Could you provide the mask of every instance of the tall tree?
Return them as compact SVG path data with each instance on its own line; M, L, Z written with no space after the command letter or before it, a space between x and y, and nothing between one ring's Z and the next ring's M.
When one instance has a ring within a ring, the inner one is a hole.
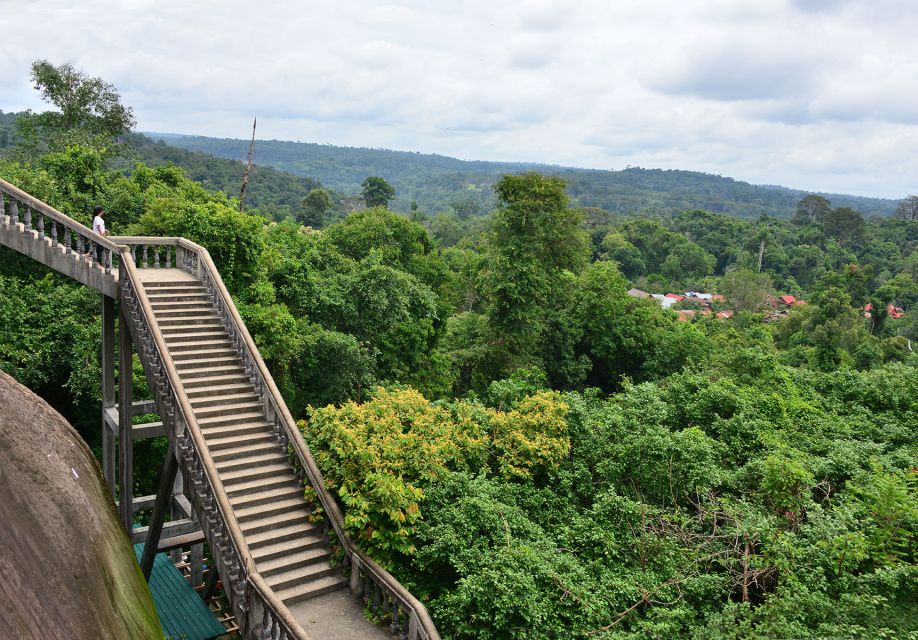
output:
M361 184L362 189L361 196L364 200L368 208L373 207L387 207L390 200L395 197L395 189L387 182L383 178L376 176L369 176Z
M823 197L816 195L810 194L801 199L797 205L795 214L792 218L792 222L797 225L820 223L827 213L831 212L831 205L830 201Z
M316 228L320 228L324 225L326 211L331 207L332 203L331 197L326 189L320 187L311 190L301 202L300 210L295 217L302 223Z
M489 271L486 278L491 300L490 319L495 338L511 361L510 365L526 363L532 360L538 347L539 338L551 309L552 293L562 282L564 270L577 271L585 264L589 249L589 238L579 227L582 216L579 210L569 208L564 180L531 172L520 175L506 175L497 184L495 188L501 207L494 213Z
M918 221L918 196L914 195L910 195L901 201L900 201L895 215L899 218L910 221Z
M121 104L120 96L114 86L99 78L89 76L69 64L56 66L44 59L32 63L31 75L35 88L40 92L43 99L57 107L59 111L21 116L16 124L26 147L37 151L43 148L61 149L75 142L100 147L109 146L115 138L131 129L135 124L132 109Z
M759 273L747 268L737 268L725 275L721 285L721 290L727 299L728 305L738 312L744 311L755 312L762 308L772 290L772 284L770 276L766 273Z
M863 238L865 223L862 213L848 207L839 207L828 212L824 217L822 223L825 234L836 239L842 246L850 246L857 243Z

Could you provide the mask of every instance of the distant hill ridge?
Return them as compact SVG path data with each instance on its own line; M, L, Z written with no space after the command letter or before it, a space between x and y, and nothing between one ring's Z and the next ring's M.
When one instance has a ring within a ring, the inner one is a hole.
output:
M395 187L398 196L392 208L406 212L415 201L421 210L431 213L452 208L466 215L485 213L494 206L493 185L503 173L535 170L560 176L568 182L568 191L575 203L626 215L644 212L666 214L695 208L747 218L756 218L764 214L780 217L791 216L798 200L811 192L770 185L756 185L716 175L690 171L632 168L617 171L575 168L541 164L460 160L443 155L273 140L257 140L256 145L256 164L318 181L334 190L351 194L359 194L361 181L369 175L380 175ZM231 160L245 161L248 148L248 140L160 133L145 133L150 137L189 151L200 152ZM892 216L898 204L897 200L821 193L836 206L849 206L869 215Z

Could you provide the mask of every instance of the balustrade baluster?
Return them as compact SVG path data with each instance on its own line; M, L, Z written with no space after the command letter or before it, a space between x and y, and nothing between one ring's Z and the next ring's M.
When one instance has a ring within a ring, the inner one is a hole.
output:
M399 631L399 605L397 599L393 597L391 600L391 613L392 619L389 628L391 634L394 635Z
M0 218L5 218L6 216L5 198L2 192L0 192ZM2 221L5 223L5 220Z
M76 234L76 249L78 257L82 258L84 252L83 249L83 236L77 232Z
M37 223L38 237L40 240L44 240L46 236L45 231L46 224L45 221L45 217L43 213L39 212Z
M112 268L113 253L111 249L105 249L105 258L106 262L105 267L105 274L111 274Z
M24 230L29 233L32 229L32 214L31 216L32 211L31 207L26 205L24 215Z
M400 640L408 640L409 633L410 615L410 611L406 609L402 612L400 632L399 633Z
M153 247L154 257L154 268L160 268L160 255L159 246L155 246Z
M16 226L19 222L19 218L18 201L14 199L11 199L10 211L11 223Z
M89 241L90 259L90 266L94 268L98 265L97 255L98 251L98 246L94 241L90 239Z
M147 245L143 245L143 268L148 268L148 247Z
M58 247L58 225L56 221L52 219L51 224L51 247Z
M64 229L64 236L63 241L65 249L65 254L69 255L72 253L72 249L71 242L72 244L71 233L70 228L65 226Z

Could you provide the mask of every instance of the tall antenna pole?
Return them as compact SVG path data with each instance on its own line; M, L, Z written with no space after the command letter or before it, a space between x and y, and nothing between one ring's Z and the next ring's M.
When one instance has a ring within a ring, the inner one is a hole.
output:
M252 137L248 152L247 166L246 167L240 194L240 212L244 212L245 204L246 191L248 183L250 172L253 165L254 156L255 134L257 123L257 116L253 122L253 126Z

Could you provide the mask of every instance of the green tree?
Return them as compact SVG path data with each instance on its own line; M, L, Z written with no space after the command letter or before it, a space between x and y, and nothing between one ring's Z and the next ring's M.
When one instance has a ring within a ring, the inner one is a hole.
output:
M579 210L569 208L563 180L531 172L520 175L505 175L495 187L501 207L494 213L490 245L490 260L485 278L490 302L489 319L496 340L501 346L511 369L518 364L531 364L537 353L540 337L551 309L552 294L561 283L563 271L579 271L586 262L589 249L588 238L580 228L581 214Z
M56 66L44 59L32 63L31 75L35 88L40 92L43 99L57 107L60 111L35 114L28 113L17 121L19 133L27 147L37 150L43 147L60 150L71 144L79 143L100 148L109 147L114 139L133 128L135 124L132 109L121 104L120 96L114 86L99 78L89 76L69 64Z
M390 200L395 197L395 189L387 182L383 178L376 176L368 176L361 184L362 189L361 196L364 200L368 208L375 207L387 207Z
M826 235L836 240L845 247L857 244L863 239L865 224L864 219L861 213L848 207L839 207L826 213L822 221L823 229Z
M727 305L737 312L755 312L761 310L765 303L768 295L773 291L773 287L770 276L765 273L759 273L747 268L739 268L731 271L723 278L720 287L721 291L727 299Z
M896 213L896 217L908 221L918 221L918 196L914 195L910 195L899 203Z
M686 241L675 246L661 266L661 274L675 281L685 282L699 279L711 274L716 263L716 258L694 243Z
M821 223L823 219L831 210L831 205L830 201L821 196L810 194L801 199L797 204L795 213L791 220L792 223L797 225L810 224L817 224Z
M297 216L297 220L303 224L317 228L321 228L324 224L326 212L331 207L332 203L330 195L326 189L322 188L316 188L311 190L302 201Z
M633 279L646 274L646 267L641 252L618 231L612 231L602 239L602 258L615 261L618 265L620 270L629 278Z

